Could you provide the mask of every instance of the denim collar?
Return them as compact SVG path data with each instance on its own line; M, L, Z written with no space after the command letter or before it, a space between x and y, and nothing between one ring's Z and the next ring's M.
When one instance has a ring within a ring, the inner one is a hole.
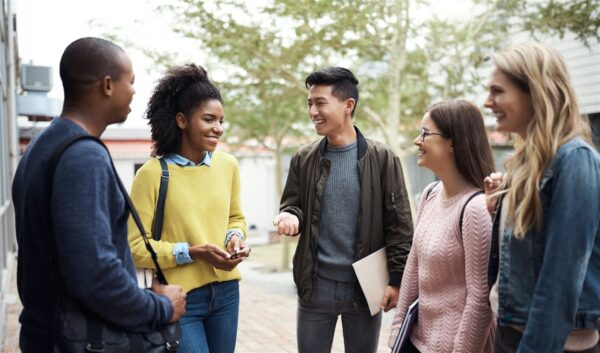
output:
M199 166L204 165L211 166L212 160L212 152L207 152L203 160L198 164L196 164L192 161L178 154L174 153L169 154L164 157L167 163L176 164L180 166Z

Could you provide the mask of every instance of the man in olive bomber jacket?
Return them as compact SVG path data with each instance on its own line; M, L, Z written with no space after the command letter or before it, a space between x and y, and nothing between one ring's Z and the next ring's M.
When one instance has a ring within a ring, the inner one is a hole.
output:
M297 339L299 352L328 352L331 348L337 319L341 314L346 352L376 352L381 322L381 313L371 316L364 297L352 268L352 263L367 256L385 246L390 280L381 303L382 309L386 311L396 306L401 278L412 241L413 228L410 208L399 158L386 145L365 138L353 124L352 118L358 101L358 81L349 69L331 67L314 72L307 77L305 83L309 91L308 112L318 135L325 137L300 148L292 158L288 176L280 204L280 213L273 220L279 234L293 236L301 234L293 262L294 278L299 294Z

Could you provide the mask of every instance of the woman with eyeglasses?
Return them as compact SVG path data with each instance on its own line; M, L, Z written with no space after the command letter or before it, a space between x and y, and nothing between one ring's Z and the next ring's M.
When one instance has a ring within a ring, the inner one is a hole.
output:
M403 276L399 298L388 344L392 347L409 305L419 298L418 319L410 334L408 345L403 352L434 352L438 353L463 352L492 352L493 322L488 300L487 268L492 224L486 206L483 179L494 170L494 163L482 116L478 108L465 100L454 100L436 104L429 108L422 119L421 132L414 142L419 152L418 165L429 169L439 177L440 181L432 183L423 190L417 214L417 221L412 246Z
M580 116L577 99L564 62L557 51L539 43L523 43L498 52L492 57L493 67L488 83L489 95L484 105L496 115L497 130L512 133L514 140L514 154L506 162L506 175L495 173L485 180L487 193L491 195L488 204L490 212L494 214L492 244L490 259L490 302L498 317L496 352L542 352L546 353L571 352L598 352L600 320L600 156L589 142L589 126Z

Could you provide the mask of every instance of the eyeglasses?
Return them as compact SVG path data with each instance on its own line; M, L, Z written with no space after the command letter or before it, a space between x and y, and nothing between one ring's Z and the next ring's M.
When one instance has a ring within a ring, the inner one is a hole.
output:
M426 136L435 135L441 136L445 138L447 138L449 137L444 134L440 133L436 133L430 132L426 130L423 128L421 128L420 131L420 136L423 144L425 141Z

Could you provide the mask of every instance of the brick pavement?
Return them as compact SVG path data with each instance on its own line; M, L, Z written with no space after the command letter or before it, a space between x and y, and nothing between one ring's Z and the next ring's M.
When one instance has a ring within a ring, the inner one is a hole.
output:
M240 318L236 353L296 353L295 331L296 327L296 296L291 273L263 273L255 264L249 263L241 267L244 278L241 282L240 289ZM16 274L13 270L10 289L5 297L4 305L7 305L5 338L2 331L2 325L0 325L0 353L14 353L21 352L18 348L18 335L19 329L18 316L22 308L16 292ZM391 313L384 315L378 352L390 352L386 345L391 317ZM341 325L338 321L332 352L337 353L344 353Z

